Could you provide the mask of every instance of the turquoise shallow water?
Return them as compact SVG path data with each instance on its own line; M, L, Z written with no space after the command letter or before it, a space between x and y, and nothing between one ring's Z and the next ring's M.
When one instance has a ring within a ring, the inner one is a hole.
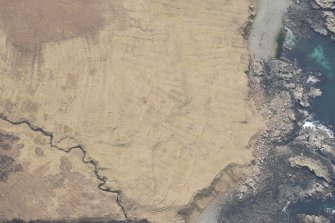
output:
M292 50L283 50L283 55L292 61L296 60L301 68L306 72L320 72L322 75L317 87L318 87L323 91L323 95L317 98L312 101L310 111L315 114L315 118L335 131L335 42L312 31L302 39L297 39L295 46L290 49ZM296 214L302 214L319 215L325 212L328 208L335 209L335 199L329 199L327 200L313 200L297 203L289 207L290 212L289 217L292 218L286 222L293 222Z
M321 82L317 85L323 90L323 95L313 100L311 104L311 111L316 115L316 119L327 125L334 131L335 129L335 42L312 31L303 39L298 39L295 46L293 47L291 51L286 50L283 52L285 56L292 60L297 60L299 64L304 71L318 72L322 72Z

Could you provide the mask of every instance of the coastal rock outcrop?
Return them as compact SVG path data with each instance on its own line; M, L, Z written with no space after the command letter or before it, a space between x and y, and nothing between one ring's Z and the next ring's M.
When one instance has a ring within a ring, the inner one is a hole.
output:
M335 7L335 1L333 0L316 0L314 1L318 4L317 5L324 9L334 9Z
M324 13L326 20L326 25L329 31L333 33L335 33L335 16L334 12L330 11L325 11Z
M298 223L330 223L328 219L323 216L308 215L300 214L301 215L297 215L297 219Z
M324 167L320 161L309 158L308 158L301 156L298 156L289 158L289 159L292 167L296 167L300 168L302 167L306 167L311 171L316 174L316 176L320 177L324 179L328 182L331 182L331 174L328 172L326 167Z

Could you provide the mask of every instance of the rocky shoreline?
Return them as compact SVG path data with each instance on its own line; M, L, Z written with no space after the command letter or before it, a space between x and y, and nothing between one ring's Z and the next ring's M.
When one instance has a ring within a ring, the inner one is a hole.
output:
M316 86L321 74L307 72L295 61L291 61L284 56L264 60L253 57L250 60L250 65L248 73L250 88L250 96L254 100L259 111L266 118L267 128L259 137L254 154L256 164L254 174L230 196L222 207L219 222L256 222L335 222L335 211L330 208L323 210L319 216L311 214L295 214L296 203L301 202L333 199L335 188L334 174L335 166L335 141L330 131L323 126L313 125L313 116L309 108L311 99L320 96L323 92ZM332 12L328 10L335 8L335 2L323 0L292 1L284 25L287 29L283 31L286 35L288 30L296 34L298 38L312 28L315 31L334 39Z

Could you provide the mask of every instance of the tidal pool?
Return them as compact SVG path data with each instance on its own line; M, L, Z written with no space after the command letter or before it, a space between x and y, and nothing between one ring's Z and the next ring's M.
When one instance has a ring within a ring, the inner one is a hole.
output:
M301 68L305 71L310 72L318 72L322 74L318 86L323 92L322 96L311 101L311 112L315 113L315 118L319 121L328 126L334 131L335 129L335 42L329 38L320 35L311 30L303 39L297 39L296 44L290 50L284 49L281 54L292 61L296 60Z
M322 96L316 98L311 101L310 111L315 114L315 119L335 131L335 42L328 37L324 37L311 30L302 39L295 39L295 44L290 47L290 49L285 48L285 44L282 45L281 55L277 56L283 56L291 61L296 61L301 69L307 73L311 72L316 73L321 73L320 80L317 86L321 89L323 93ZM303 201L293 204L288 207L287 219L283 222L295 222L297 213L298 214L318 215L323 214L329 210L335 210L335 198L331 198L326 200L313 200Z
M330 198L325 200L317 199L305 201L300 201L289 207L289 214L287 215L286 222L288 223L295 222L297 214L317 215L318 216L323 214L325 215L329 215L326 213L332 212L332 210L335 210L335 202L334 198Z

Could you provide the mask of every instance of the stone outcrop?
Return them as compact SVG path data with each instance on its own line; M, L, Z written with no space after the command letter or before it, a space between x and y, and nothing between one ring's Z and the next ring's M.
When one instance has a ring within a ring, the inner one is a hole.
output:
M334 9L335 7L335 1L333 0L315 0L316 4L320 7L324 9Z
M311 171L317 175L315 176L317 176L324 179L328 182L331 182L331 175L327 170L327 168L322 165L318 160L316 160L306 157L300 156L296 156L298 157L293 157L289 158L289 160L291 164L292 167L297 167L301 168L302 167L306 167Z
M298 223L330 223L330 221L326 218L323 216L308 215L300 214L302 215L298 215L297 218Z

